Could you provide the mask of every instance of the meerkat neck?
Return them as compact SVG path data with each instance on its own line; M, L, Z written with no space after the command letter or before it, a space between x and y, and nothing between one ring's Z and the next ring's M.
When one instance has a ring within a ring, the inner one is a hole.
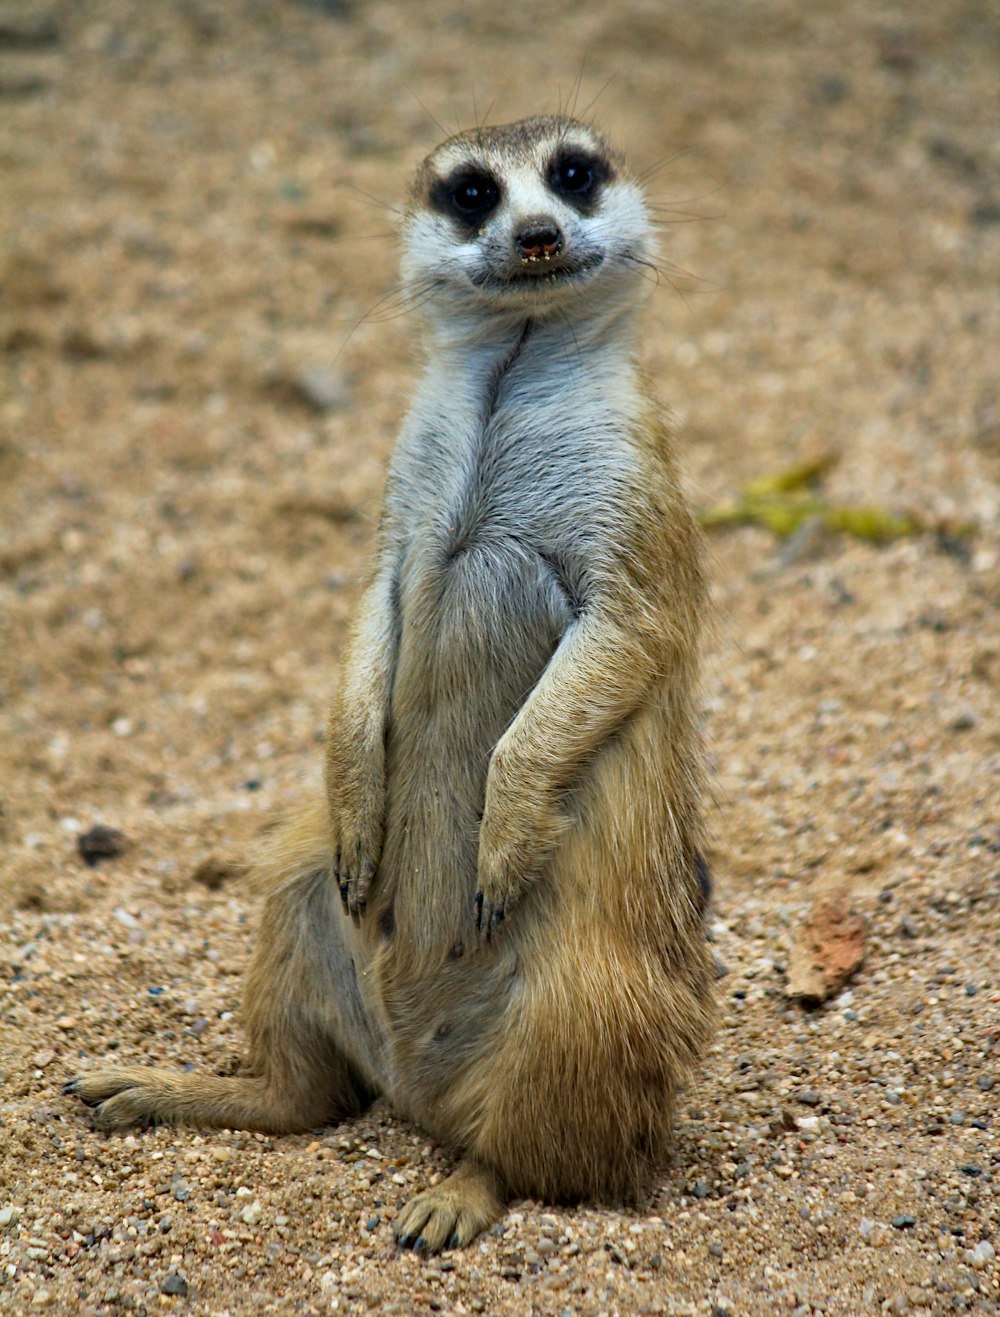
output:
M431 334L427 353L432 364L453 353L463 357L473 350L504 353L529 344L545 346L556 353L561 350L578 354L612 346L628 354L633 353L636 334L637 308L634 303L617 302L602 308L589 308L587 315L561 313L536 316L521 314L495 315L455 312L426 320Z
M561 428L569 411L579 420L581 433L598 434L638 413L641 391L637 372L633 316L624 315L596 324L590 319L579 324L552 317L513 319L489 334L457 336L450 325L428 345L426 369L412 412L420 430L433 430L455 453L477 443L502 408L505 424L526 443L532 435L544 444L544 436Z

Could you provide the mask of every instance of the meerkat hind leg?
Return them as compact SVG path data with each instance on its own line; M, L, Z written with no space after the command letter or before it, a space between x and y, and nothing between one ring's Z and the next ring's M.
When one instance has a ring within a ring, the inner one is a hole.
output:
M251 1129L275 1133L299 1132L361 1113L374 1098L374 1086L347 1052L370 1051L360 999L346 921L331 890L328 868L311 855L292 878L273 891L266 904L255 951L245 982L244 1023L247 1036L247 1075L234 1077L133 1066L100 1067L69 1082L64 1089L95 1108L95 1122L106 1128L158 1123L196 1127Z
M500 1217L503 1207L496 1176L492 1171L469 1160L463 1160L453 1174L440 1183L419 1194L403 1208L397 1221L395 1237L397 1244L428 1254L449 1248L465 1246Z
M286 1071L278 1082L266 1076L225 1077L139 1066L104 1067L69 1081L63 1089L94 1108L94 1122L104 1129L117 1129L132 1125L164 1124L208 1128L249 1129L272 1133L298 1132L363 1111L373 1096L342 1059L331 1056L326 1064L316 1066L312 1072L300 1067L294 1077Z

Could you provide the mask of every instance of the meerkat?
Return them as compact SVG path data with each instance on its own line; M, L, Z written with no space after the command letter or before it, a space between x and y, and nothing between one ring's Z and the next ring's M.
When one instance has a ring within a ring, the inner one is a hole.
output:
M708 879L702 856L696 678L705 594L696 529L681 492L668 429L636 363L637 312L654 247L643 191L620 157L592 127L565 117L539 117L450 137L422 163L411 186L403 227L402 285L427 323L426 366L389 469L372 575L357 616L328 727L326 796L276 831L257 865L268 896L244 991L247 1073L226 1078L137 1067L98 1068L69 1083L106 1128L151 1121L292 1133L350 1117L381 1095L458 1156L455 1173L408 1202L396 1220L397 1243L427 1252L466 1244L501 1215L505 1200L635 1202L666 1152L676 1094L711 1034L714 974L703 928Z

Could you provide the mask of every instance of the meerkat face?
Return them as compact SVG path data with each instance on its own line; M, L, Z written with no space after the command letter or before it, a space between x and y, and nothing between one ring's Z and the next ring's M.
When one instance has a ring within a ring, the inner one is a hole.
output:
M600 288L613 297L632 286L651 250L650 222L638 184L625 174L622 161L592 128L568 118L533 118L502 127L478 129L449 139L426 159L413 181L404 229L403 277L407 288L433 308L541 315L549 308L564 310L578 298L587 296L589 306Z

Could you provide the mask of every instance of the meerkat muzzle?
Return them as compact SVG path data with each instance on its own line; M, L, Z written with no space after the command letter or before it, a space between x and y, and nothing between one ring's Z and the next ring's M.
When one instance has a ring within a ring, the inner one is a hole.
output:
M551 221L530 221L523 225L515 235L514 242L522 262L548 261L559 255L563 248L563 236L557 225Z

